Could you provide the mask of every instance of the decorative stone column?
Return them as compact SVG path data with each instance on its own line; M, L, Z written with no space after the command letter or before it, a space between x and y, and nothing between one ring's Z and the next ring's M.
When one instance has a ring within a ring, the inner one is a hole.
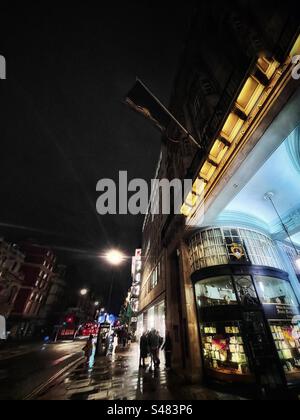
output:
M183 241L181 241L179 251L179 259L181 283L181 290L184 326L185 330L185 338L187 350L186 369L186 376L189 381L193 383L198 383L202 381L203 377L202 360L201 355L199 331L198 325L197 310L195 301L194 290L191 278L192 271L190 262L188 245Z

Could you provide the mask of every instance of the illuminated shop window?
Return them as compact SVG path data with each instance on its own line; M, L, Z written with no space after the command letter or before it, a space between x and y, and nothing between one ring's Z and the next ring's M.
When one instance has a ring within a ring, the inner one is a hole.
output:
M299 380L300 376L300 321L293 323L286 321L270 321L270 326L271 330L278 353L279 357L281 361L288 381L291 381L291 383L295 380Z
M293 247L283 244L281 244L281 247L286 254L288 258L296 273L299 274L299 268L298 268L296 263L296 259L298 256L295 249Z
M239 233L247 251L249 258L254 265L259 265L263 266L272 267L284 270L284 268L281 262L275 243L267 236L257 232L245 229L239 229Z
M247 356L246 356L244 344L241 331L241 324L238 322L229 322L225 323L219 322L217 323L209 323L201 325L201 333L205 365L207 369L212 370L224 375L233 375L249 376L251 375Z
M255 265L277 268L284 270L277 250L274 242L265 235L257 232L245 229L227 228L214 228L199 232L193 236L190 242L190 258L193 271L196 271L206 267L236 263L251 263Z
M190 249L191 253L191 261L194 271L196 271L202 268L219 265L228 264L228 258L227 251L221 229L213 229L197 233L191 240L191 245Z
M237 305L237 298L234 289L231 277L229 276L221 276L223 277L210 278L212 279L202 281L196 284L195 288L196 290L196 297L199 307L207 307L229 305Z
M254 284L252 280L251 276L235 276L234 279L236 288L238 295L239 300L242 305L249 306L257 306L260 304L259 299L256 292Z
M269 277L263 276L255 276L256 287L261 301L264 304L282 305L293 306L297 306L298 302L294 292L289 282L276 278Z
M156 267L153 271L150 278L150 291L154 289L158 284L158 268Z

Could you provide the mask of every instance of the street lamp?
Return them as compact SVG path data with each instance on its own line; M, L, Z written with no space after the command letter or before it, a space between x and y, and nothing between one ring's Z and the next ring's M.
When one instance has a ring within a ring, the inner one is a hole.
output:
M289 239L292 246L294 250L296 255L295 260L295 264L298 270L300 271L300 258L299 251L293 241L288 228L285 224L275 204L274 199L275 194L273 192L269 192L264 195L265 200L269 201L274 209L277 215L286 234Z
M85 289L81 289L80 291L80 295L84 297L85 296L88 294L88 290L84 288Z
M97 301L94 303L95 307L97 307L101 304Z
M122 264L126 258L124 254L118 250L114 249L112 249L105 254L105 258L108 263L114 266L118 266Z

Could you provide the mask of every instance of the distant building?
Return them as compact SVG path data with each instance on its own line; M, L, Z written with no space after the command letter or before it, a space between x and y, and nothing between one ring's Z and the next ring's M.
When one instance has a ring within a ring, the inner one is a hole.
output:
M42 325L41 310L47 301L53 278L56 259L55 255L49 248L35 244L29 243L23 243L19 247L25 255L25 260L22 266L21 271L24 278L22 285L15 300L14 305L9 322L12 336L21 338L33 336L38 328Z
M138 249L135 251L135 255L132 259L132 284L128 291L128 293L120 313L120 318L123 324L129 325L130 330L133 334L137 333L139 337L142 333L143 326L138 324L138 316L140 307L139 305L141 289L142 271L142 249Z
M18 294L23 282L24 276L21 272L21 269L24 262L25 256L18 248L16 245L5 242L3 239L0 239L0 314L6 318L10 315L15 303Z
M58 323L62 315L66 309L66 292L67 284L65 278L66 270L66 266L60 265L55 267L55 271L53 274L49 289L48 295L42 308L40 312L40 318L44 320L46 325L52 326L52 327Z

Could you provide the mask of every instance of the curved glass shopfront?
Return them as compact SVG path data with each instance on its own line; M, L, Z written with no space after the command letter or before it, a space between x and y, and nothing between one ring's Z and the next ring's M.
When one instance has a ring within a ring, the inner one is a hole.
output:
M243 229L221 229L217 228L199 232L191 239L191 261L194 272L192 276L198 313L200 335L203 360L207 379L234 383L257 384L268 387L300 384L300 312L299 303L290 283L288 275L282 268L281 261L273 241L265 235Z
M284 270L284 268L275 244L271 238L257 231L242 228L210 228L196 233L190 240L190 257L192 270L195 271L208 267L234 263L247 263L255 265L276 268Z

